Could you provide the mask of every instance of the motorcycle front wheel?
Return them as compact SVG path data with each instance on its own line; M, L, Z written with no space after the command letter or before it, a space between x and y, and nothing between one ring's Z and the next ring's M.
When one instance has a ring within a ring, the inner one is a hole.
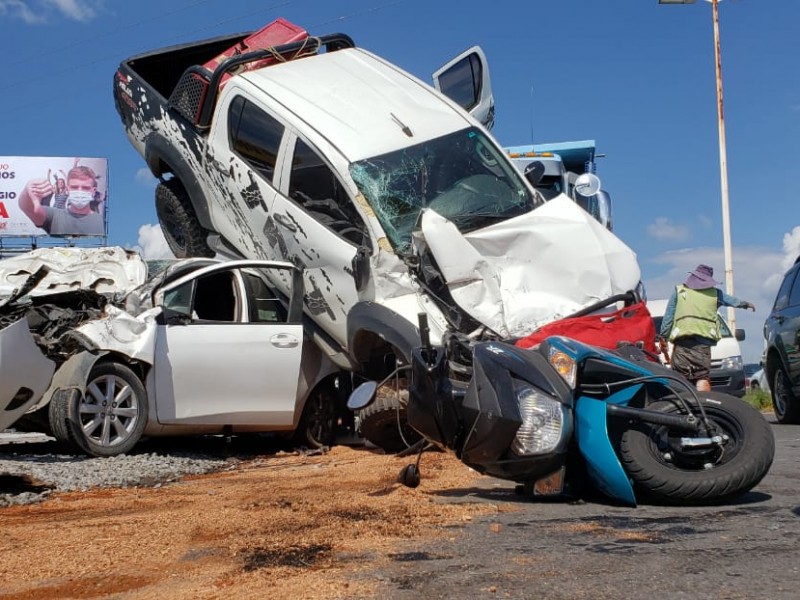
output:
M702 427L698 434L672 430L666 426L640 422L634 424L621 435L620 456L623 465L638 491L654 502L674 504L709 504L726 502L752 489L767 473L773 460L775 447L774 438L770 425L758 411L740 399L717 393L697 393L711 425L711 432ZM683 405L675 401L663 400L648 405L647 409L676 414L686 414Z

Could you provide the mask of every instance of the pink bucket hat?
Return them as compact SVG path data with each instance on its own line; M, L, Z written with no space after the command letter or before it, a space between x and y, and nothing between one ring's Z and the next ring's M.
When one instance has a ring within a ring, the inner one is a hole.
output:
M685 282L686 286L692 289L699 290L711 288L720 284L713 279L713 268L707 265L701 264L695 268L695 270L690 272Z

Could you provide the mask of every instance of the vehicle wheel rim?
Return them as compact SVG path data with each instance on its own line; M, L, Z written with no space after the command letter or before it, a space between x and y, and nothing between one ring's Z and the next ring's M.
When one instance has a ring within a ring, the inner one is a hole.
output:
M123 378L113 375L105 375L92 381L87 387L85 396L79 407L79 417L83 433L89 441L103 447L112 447L124 443L132 434L140 417L139 400L129 384Z
M774 402L774 409L777 416L781 417L785 414L786 404L786 382L784 374L782 370L779 370L775 380L775 387L773 400Z
M308 430L312 437L319 442L324 442L330 434L334 425L334 410L332 404L324 394L317 394L314 398L309 400L313 403L310 408L310 412Z
M682 447L681 438L691 437L684 432L671 431L665 427L659 428L651 439L651 449L662 464L676 470L685 471L697 471L713 469L731 461L739 453L743 432L740 424L726 413L714 410L706 406L705 411L713 429L711 433L701 431L696 437L703 437L717 435L723 436L723 445L708 448L688 449Z

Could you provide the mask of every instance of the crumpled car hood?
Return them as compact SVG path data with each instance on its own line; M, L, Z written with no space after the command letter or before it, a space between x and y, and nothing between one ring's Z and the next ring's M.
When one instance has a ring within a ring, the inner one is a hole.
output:
M522 337L540 326L571 314L600 300L635 289L641 278L636 253L563 194L531 212L467 234L461 234L453 223L431 210L424 211L421 224L423 236L440 269L455 302L472 317L503 337Z
M33 296L41 296L79 289L89 289L101 294L116 293L124 294L145 282L148 267L138 254L119 247L87 248L60 248L42 248L0 261L0 298L7 298L43 267L47 269L46 276L26 295Z

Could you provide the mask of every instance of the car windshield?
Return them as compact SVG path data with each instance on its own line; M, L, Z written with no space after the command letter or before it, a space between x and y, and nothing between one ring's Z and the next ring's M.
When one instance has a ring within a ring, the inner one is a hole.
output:
M526 213L542 202L530 192L519 174L484 133L473 127L451 134L394 152L352 163L350 169L352 178L373 209L396 252L403 253L410 250L412 232L423 208L430 208L454 223L463 234L500 221Z
M734 337L730 329L725 320L720 317L718 319L720 327L720 334L721 338L727 338Z

